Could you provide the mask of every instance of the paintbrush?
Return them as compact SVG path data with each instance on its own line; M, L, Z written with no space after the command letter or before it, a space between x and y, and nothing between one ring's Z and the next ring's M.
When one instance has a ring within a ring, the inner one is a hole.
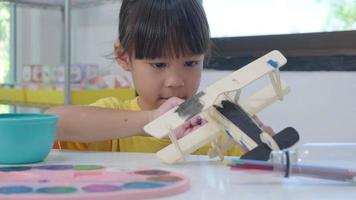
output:
M283 164L264 161L248 160L241 159L232 161L233 162L227 165L233 170L254 170L261 171L272 172L283 175L286 178L296 176L313 178L330 180L347 182L356 183L356 172L345 168L341 168L321 166L314 165L294 164L290 164L290 162L283 163Z

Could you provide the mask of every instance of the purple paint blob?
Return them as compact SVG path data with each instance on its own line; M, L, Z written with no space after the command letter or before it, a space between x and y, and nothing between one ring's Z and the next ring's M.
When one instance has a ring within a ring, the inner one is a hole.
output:
M199 117L197 120L197 125L202 125L203 120L201 120L203 119Z

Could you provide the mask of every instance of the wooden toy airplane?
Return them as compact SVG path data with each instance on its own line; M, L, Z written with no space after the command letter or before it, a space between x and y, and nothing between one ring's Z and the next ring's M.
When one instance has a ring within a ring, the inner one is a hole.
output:
M251 117L277 100L282 100L285 95L290 91L289 87L280 79L279 70L287 61L285 57L278 51L274 50L241 68L198 93L188 100L149 123L143 128L147 133L157 138L162 138L168 136L173 143L157 152L158 157L165 162L169 163L173 163L181 159L205 145L211 143L212 147L209 152L209 157L214 157L218 156L223 160L223 153L237 143L246 149L247 153L240 157L246 159L267 160L271 151L281 149L287 148L296 143L299 138L298 133L291 127L285 129L273 136L271 136L259 128ZM239 102L242 89L265 75L269 75L271 84L249 97L246 102ZM208 122L180 139L175 138L174 130L188 120L197 115ZM221 135L224 131L228 137L222 138ZM231 92L235 92L234 97L231 97Z

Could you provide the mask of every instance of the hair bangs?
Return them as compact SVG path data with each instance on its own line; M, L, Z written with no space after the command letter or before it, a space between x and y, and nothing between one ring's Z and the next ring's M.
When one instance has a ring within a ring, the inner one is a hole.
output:
M208 53L207 52L210 46L210 34L204 11L199 2L195 0L182 0L178 1L174 0L146 0L141 2L141 4L136 12L140 14L130 20L134 20L131 24L129 37L125 38L126 45L125 49L132 55L139 59L172 58L178 58L183 56Z

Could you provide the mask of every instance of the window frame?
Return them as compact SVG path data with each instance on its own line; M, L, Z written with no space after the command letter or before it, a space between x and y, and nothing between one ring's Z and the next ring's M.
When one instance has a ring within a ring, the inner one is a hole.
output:
M236 65L241 67L256 58L274 49L280 50L289 60L286 70L307 71L323 70L340 71L356 71L356 30L352 31L346 31L324 32L313 33L293 34L270 35L258 36L230 37L222 38L212 38L212 51L210 61L206 68L228 70L236 70ZM228 59L223 64L221 61L222 59ZM322 64L324 59L329 65ZM216 67L220 65L225 65L222 67Z

